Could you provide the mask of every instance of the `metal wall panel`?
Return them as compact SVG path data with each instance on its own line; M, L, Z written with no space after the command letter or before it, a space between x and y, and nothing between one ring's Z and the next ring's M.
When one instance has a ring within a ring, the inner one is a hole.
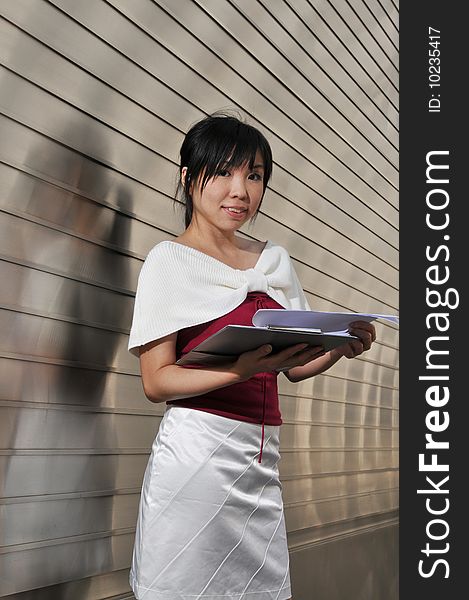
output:
M0 253L3 285L0 294L0 489L0 572L0 593L15 600L131 598L127 580L142 475L165 406L151 404L144 398L137 360L126 351L136 283L142 261L152 246L183 231L182 213L173 207L178 150L185 131L202 116L220 108L235 108L269 137L275 158L273 177L255 225L243 228L242 236L279 242L288 249L311 306L319 310L350 310L395 313L398 306L398 7L391 0L251 0L83 0L17 0L0 5ZM398 492L398 329L381 323L373 350L355 360L340 362L323 375L295 384L279 377L282 418L280 466L292 564L294 600L309 600L313 586L318 600L353 598L389 600L396 599Z

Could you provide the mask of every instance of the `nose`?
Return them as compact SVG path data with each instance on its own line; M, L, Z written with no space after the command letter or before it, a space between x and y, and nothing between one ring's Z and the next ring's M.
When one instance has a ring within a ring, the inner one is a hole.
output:
M235 174L232 178L231 182L230 197L235 197L243 199L247 197L247 190L245 182L244 176L240 174Z

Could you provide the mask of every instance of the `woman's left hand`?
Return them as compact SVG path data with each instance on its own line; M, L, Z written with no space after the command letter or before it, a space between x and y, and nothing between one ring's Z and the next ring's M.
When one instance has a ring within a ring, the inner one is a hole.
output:
M349 333L359 338L359 340L353 340L332 350L331 353L348 358L348 359L357 357L365 351L369 350L376 337L376 333L374 325L365 321L357 321L351 323L349 326Z

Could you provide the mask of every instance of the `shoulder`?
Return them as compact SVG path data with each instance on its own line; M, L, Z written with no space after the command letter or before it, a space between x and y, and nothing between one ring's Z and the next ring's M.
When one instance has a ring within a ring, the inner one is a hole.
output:
M147 280L157 276L161 271L164 271L167 265L169 266L173 260L171 256L171 251L170 244L163 240L151 248L143 262L140 270L139 281L143 279Z
M171 242L167 240L163 240L152 247L148 253L145 259L144 263L152 263L163 258L165 258L171 255L172 246Z
M271 247L275 246L275 244L269 240L268 240L260 242L258 241L253 242L252 250L255 254L260 255L268 248L266 247Z
M265 242L260 242L260 252L264 247L272 253L277 255L284 259L291 260L290 255L287 249L283 246L269 239Z
M250 240L242 238L238 238L237 240L239 244L240 249L254 253L260 253L263 249L267 242L264 242L256 240Z

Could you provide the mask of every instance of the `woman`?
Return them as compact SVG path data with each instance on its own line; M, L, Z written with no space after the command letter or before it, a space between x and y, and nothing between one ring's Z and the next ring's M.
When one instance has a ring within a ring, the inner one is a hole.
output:
M373 325L359 321L350 331L361 339L326 353L321 348L296 345L273 354L269 345L242 354L235 361L214 367L195 365L181 367L174 363L203 340L228 324L252 325L251 318L259 308L310 309L286 249L272 242L249 241L235 234L241 226L257 215L272 169L272 152L266 139L257 129L231 116L216 114L202 120L187 133L181 148L180 185L186 209L184 233L172 241L159 242L148 255L139 278L128 350L139 356L144 390L149 401L168 403L152 450L143 481L130 580L136 598L151 600L288 600L291 596L287 543L278 470L280 416L276 380L281 369L293 383L323 372L343 356L351 358L370 348L375 336Z

